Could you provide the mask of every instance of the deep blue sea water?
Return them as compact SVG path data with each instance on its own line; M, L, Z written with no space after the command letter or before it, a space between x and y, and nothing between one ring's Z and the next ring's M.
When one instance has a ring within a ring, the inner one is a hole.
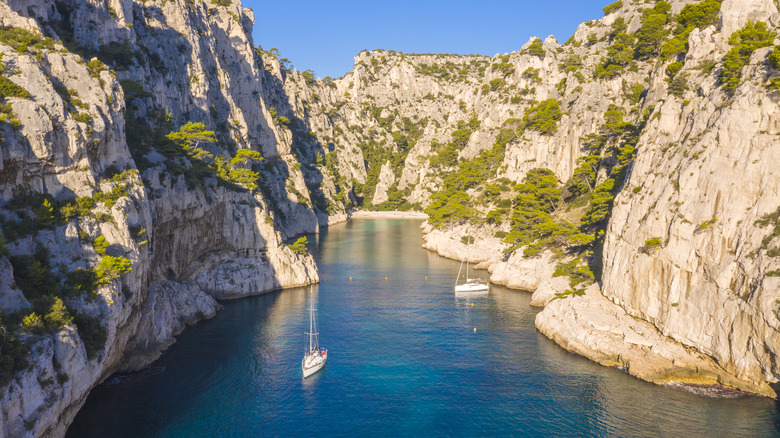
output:
M529 306L530 294L495 286L484 296L456 297L451 289L460 264L423 250L419 220L359 219L310 237L310 248L318 262L322 283L311 288L291 289L228 302L216 317L187 329L176 342L149 370L113 379L117 384L95 387L67 434L73 437L218 437L275 436L651 436L655 437L778 436L780 418L775 401L754 397L731 399L701 397L682 390L659 387L638 380L618 370L602 367L561 349L534 330L534 318L538 310ZM308 318L307 299L313 294L319 311L321 346L329 350L328 364L322 372L303 381L300 366Z

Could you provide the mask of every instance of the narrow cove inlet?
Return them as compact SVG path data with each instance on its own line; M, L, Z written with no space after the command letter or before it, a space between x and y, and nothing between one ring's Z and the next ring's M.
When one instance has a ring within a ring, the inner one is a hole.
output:
M530 306L530 294L492 285L489 293L461 299L452 292L459 264L422 249L420 220L356 219L308 238L320 272L320 283L310 288L289 289L222 303L223 307L214 318L187 328L169 350L142 372L114 376L94 389L67 432L68 437L323 436L717 436L728 430L730 436L777 436L780 417L774 400L759 397L711 398L640 381L615 368L606 368L565 351L537 332L533 322L538 310ZM300 368L311 292L319 313L320 345L330 351L326 368L304 381Z

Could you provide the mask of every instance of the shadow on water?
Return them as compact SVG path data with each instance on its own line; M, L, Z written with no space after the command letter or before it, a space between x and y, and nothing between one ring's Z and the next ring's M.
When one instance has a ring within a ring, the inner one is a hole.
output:
M125 436L181 437L196 436L298 436L314 434L333 436L376 434L399 436L778 436L778 409L774 401L760 398L714 399L642 382L616 369L605 368L563 350L534 330L534 319L539 310L530 307L530 295L495 286L485 295L457 298L451 289L459 264L421 249L419 221L383 220L356 220L324 231L310 243L320 268L321 284L313 288L319 312L320 344L329 350L328 367L313 377L303 380L300 367L307 316L307 288L292 289L226 303L216 317L186 330L154 367L164 367L164 372L133 376L113 385L95 388L67 434L72 437Z

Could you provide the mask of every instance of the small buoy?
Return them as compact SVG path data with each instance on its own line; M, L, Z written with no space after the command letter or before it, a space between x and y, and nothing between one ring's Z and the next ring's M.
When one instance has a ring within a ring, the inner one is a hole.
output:
M386 276L385 279L386 280L389 278Z
M425 276L425 280L429 279L427 278L429 277Z
M474 303L471 303L472 308L474 305Z
M478 331L476 330L478 329L474 328L474 332Z
M352 281L352 277L349 277L350 281Z

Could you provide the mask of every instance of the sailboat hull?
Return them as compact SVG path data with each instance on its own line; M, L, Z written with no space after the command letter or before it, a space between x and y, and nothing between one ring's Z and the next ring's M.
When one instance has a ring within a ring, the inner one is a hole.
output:
M488 291L490 287L486 284L480 283L468 283L464 284L455 286L455 292L479 292Z
M314 352L306 355L302 362L302 369L304 378L308 377L317 372L324 367L327 359L327 350L324 350L320 353Z
M489 287L487 283L479 279L474 279L469 277L469 260L467 255L465 260L466 266L466 276L465 274L466 282L463 284L457 284L457 280L454 289L455 293L466 293L485 292L489 291ZM462 260L456 279L460 278L463 262ZM471 240L469 237L468 244L471 244Z

